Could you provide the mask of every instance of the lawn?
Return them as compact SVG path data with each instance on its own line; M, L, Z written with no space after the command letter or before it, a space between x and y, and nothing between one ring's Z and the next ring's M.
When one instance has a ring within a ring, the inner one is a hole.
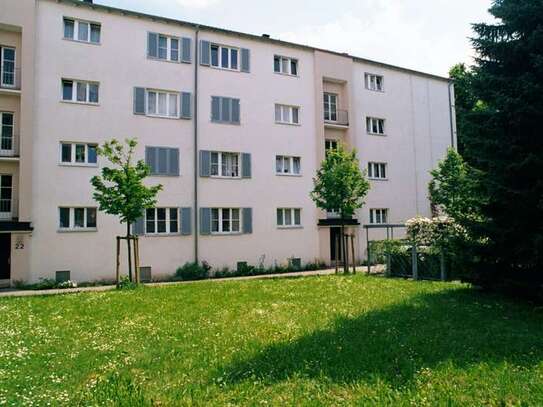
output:
M210 282L127 291L0 299L0 404L33 405L58 404L103 405L349 405L543 405L543 310L477 292L462 284L418 282L358 275L354 277L335 276L269 280Z

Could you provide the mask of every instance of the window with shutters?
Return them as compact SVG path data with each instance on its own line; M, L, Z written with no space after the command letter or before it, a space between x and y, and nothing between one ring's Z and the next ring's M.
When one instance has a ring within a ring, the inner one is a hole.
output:
M278 155L276 157L276 175L301 175L301 157L288 156Z
M240 212L240 208L211 208L211 234L236 234L241 232L240 225Z
M368 117L366 118L367 132L368 134L377 135L385 135L385 120L380 118Z
M368 178L372 179L381 180L386 180L387 178L387 165L386 163L374 162L369 162L368 165Z
M300 124L299 117L299 112L300 108L296 106L292 106L279 104L275 104L275 122L282 124L296 124L296 125Z
M210 160L211 164L210 171L210 175L213 177L240 178L240 153L222 152L211 152Z
M179 176L179 148L158 147L146 146L145 151L145 162L150 168L150 175L157 176Z
M280 228L295 228L301 226L301 208L278 208L276 213L277 219L277 226Z
M59 231L95 231L97 228L97 208L93 207L59 207Z
M59 161L61 165L80 166L90 166L97 167L97 144L92 143L64 142L60 142Z
M277 73L293 76L298 76L298 60L293 58L283 56L275 55L274 58L274 72Z
M99 83L95 82L66 79L62 79L61 83L62 87L62 101L66 102L95 105L99 103Z
M384 80L383 76L367 73L365 73L365 85L366 89L379 92L384 92Z
M146 89L146 114L149 116L173 118L179 118L179 92L173 92L154 90Z
M372 208L369 213L370 217L370 224L386 224L388 219L388 209L384 208Z
M239 60L240 52L239 48L228 46L211 43L210 46L210 66L221 69L240 71L240 64Z
M190 63L191 53L191 38L181 38L157 33L149 32L148 35L148 43L147 54L148 58L174 62L185 62Z
M101 36L101 24L99 23L87 21L66 17L63 19L64 39L94 44L100 44Z
M145 212L145 217L144 221L145 227L145 235L152 235L179 234L180 232L179 208L148 208Z
M222 97L212 96L211 101L211 121L218 123L235 124L240 124L240 100L238 99L227 97Z

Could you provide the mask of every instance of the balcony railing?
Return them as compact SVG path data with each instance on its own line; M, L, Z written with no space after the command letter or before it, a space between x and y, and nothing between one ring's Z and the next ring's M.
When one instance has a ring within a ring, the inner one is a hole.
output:
M0 199L0 221L10 221L17 217L17 209L16 200L12 198L13 199Z
M12 137L0 137L0 157L19 157L19 139L20 141L19 135L12 135Z
M324 122L327 124L342 126L349 126L349 115L347 110L337 110L333 111L324 111Z
M1 70L0 77L0 89L17 90L21 90L21 68L11 69L7 69L5 68Z

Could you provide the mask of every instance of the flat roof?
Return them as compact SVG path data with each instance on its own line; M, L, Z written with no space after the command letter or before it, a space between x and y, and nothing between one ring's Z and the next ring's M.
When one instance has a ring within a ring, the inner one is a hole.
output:
M265 36L260 36L217 27L210 26L161 16L152 15L135 11L117 8L100 4L97 4L81 0L55 0L60 3L65 3L80 7L84 7L96 10L140 18L145 18L153 21L157 21L207 31L212 31L228 35L232 35L252 40L313 51L319 51L343 57L350 58L356 62L363 62L385 68L397 70L407 73L444 81L450 82L454 81L450 78L398 66L352 55L349 54L291 42L280 40Z

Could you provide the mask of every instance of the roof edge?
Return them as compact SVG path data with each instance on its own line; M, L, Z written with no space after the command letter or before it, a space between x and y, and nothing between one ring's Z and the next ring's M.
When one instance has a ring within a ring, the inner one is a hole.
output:
M352 59L355 62L361 62L375 65L384 68L391 69L414 75L418 75L424 77L442 81L451 82L451 78L386 63L335 51L297 43L266 37L256 35L223 28L185 21L162 16L152 15L132 10L122 9L101 4L91 3L79 0L55 0L59 3L65 3L73 5L77 7L85 7L90 9L140 18L145 18L154 21L160 21L206 31L217 32L228 35L233 35L253 40L312 51L318 51L338 56Z

